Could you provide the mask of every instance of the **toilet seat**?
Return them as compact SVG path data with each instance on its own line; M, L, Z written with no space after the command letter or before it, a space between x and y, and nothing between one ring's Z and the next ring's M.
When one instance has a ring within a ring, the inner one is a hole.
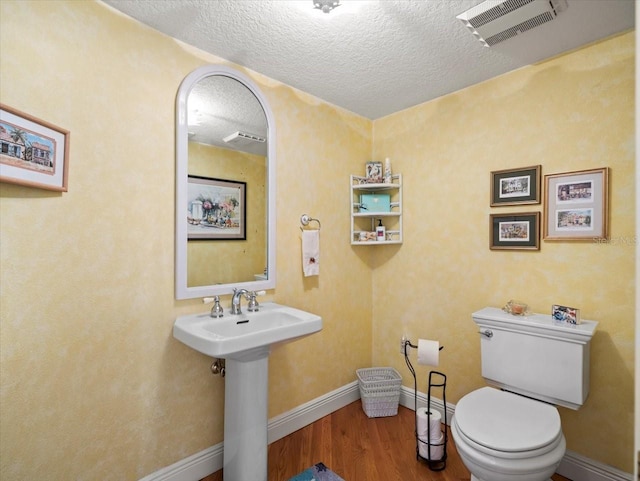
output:
M459 434L463 435L465 441L481 451L491 455L507 458L535 457L555 449L563 438L559 413L554 406L490 387L483 387L464 396L456 405L454 420Z

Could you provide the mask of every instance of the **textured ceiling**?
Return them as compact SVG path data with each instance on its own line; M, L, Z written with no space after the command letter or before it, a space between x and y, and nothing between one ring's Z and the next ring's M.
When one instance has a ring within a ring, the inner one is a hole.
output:
M195 142L266 156L268 151L266 142L231 142L224 140L236 132L238 132L267 139L268 133L266 116L259 101L248 88L234 79L220 75L214 75L200 80L191 90L188 96L187 112L189 140Z
M424 102L634 27L634 0L568 0L568 7L557 19L490 48L483 47L455 16L482 2L478 0L342 0L342 5L327 15L313 8L312 0L289 1L281 0L103 0L106 4L170 36L316 96L372 120Z

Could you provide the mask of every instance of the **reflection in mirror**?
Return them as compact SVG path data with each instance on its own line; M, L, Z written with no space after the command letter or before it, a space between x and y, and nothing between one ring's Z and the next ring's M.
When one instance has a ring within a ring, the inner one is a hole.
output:
M238 72L223 66L206 66L198 69L185 78L179 90L177 102L176 209L176 298L181 299L231 293L234 287L243 287L251 290L275 288L275 176L275 132L272 115L265 98L251 80Z

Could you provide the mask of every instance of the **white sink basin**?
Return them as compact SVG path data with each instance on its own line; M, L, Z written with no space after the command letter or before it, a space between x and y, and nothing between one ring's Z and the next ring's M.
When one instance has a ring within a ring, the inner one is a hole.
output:
M288 341L315 333L322 329L322 320L319 316L294 308L273 303L261 303L259 312L246 312L246 307L241 315L232 315L225 311L223 318L212 318L209 312L178 317L174 324L173 333L174 337L188 346L204 354L218 358L229 358L240 357L249 351L262 348L267 348L276 343Z

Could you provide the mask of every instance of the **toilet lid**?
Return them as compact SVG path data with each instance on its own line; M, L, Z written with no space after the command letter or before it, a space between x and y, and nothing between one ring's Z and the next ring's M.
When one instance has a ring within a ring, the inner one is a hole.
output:
M459 430L471 440L490 449L507 452L528 451L543 447L553 442L561 433L561 423L559 413L554 406L511 393L488 387L484 387L466 395L457 404L455 410L455 419Z

